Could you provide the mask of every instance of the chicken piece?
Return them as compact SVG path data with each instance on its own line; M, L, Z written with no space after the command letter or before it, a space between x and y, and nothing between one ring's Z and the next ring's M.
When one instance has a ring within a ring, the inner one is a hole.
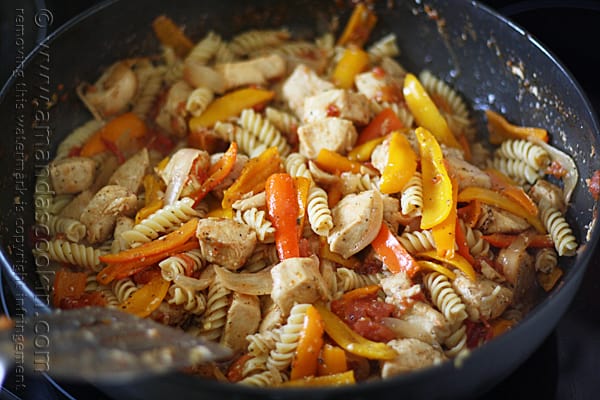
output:
M315 257L304 257L300 258L289 258L282 261L271 269L271 273L273 281L273 288L271 293L271 297L276 305L280 308L284 315L288 315L294 304L299 303L314 303L318 301L327 299L327 288L319 269L319 260Z
M261 333L270 332L277 328L281 327L284 321L283 313L279 307L274 303L271 297L265 296L261 297L267 301L264 301L261 309L263 317L260 323L258 330Z
M383 57L380 63L380 67L388 74L393 77L398 78L404 78L407 72L395 59L385 56L387 57Z
M120 113L126 110L134 98L137 92L139 83L136 75L131 68L134 63L130 60L124 60L113 64L98 80L95 84L87 87L82 99L90 108L92 112L102 118L109 117Z
M250 85L265 85L268 80L281 77L286 73L286 62L282 57L276 54L272 54L267 56L255 58L248 60L215 65L216 72L220 74L224 82L225 90L229 90L233 88Z
M327 238L331 251L339 254L347 258L357 253L368 246L377 235L381 226L383 219L383 202L381 194L376 190L370 190L355 194L344 196L332 210L332 216L334 225Z
M282 94L289 106L294 112L298 118L302 118L303 114L304 101L308 97L327 90L335 88L332 83L319 77L313 70L304 65L298 65L282 86Z
M113 234L113 240L111 244L111 253L117 253L128 248L127 242L120 236L123 232L131 230L135 225L134 219L124 216L118 216L116 220L115 228Z
M422 292L420 284L414 284L405 272L400 271L382 279L380 282L382 288L386 295L386 302L393 304L401 310L403 310L409 307L415 302L414 298L418 297Z
M447 360L447 358L439 346L434 346L416 339L409 338L407 339L401 339L393 340L387 343L390 346L398 353L398 356L391 360L382 362L381 371L382 378L388 378L400 374L405 373L439 364Z
M539 205L543 203L564 213L566 210L566 205L564 201L564 197L563 190L559 187L543 179L538 179L534 185L530 188L529 193L530 197Z
M378 170L383 175L384 170L388 163L389 156L390 138L386 138L383 142L376 146L371 154L371 162L374 168Z
M352 122L344 119L333 117L329 117L303 125L298 129L299 151L302 155L310 159L316 158L321 149L325 148L345 155L354 145L358 136L357 132Z
M227 318L220 341L220 343L232 349L234 353L241 352L247 348L248 343L246 337L251 334L257 332L261 318L260 302L257 296L234 292L232 298L231 304L227 312Z
M101 159L98 166L95 180L88 190L94 194L103 187L107 185L110 178L119 166L119 162L116 156L108 153L101 154Z
M448 167L448 171L450 174L455 176L459 186L459 191L467 187L474 187L491 188L491 179L486 173L474 165L457 157L445 157Z
M349 120L358 125L366 125L371 118L371 112L368 100L364 95L352 91L340 89L332 89L306 98L304 102L304 108L303 121L307 123L318 121L327 117L337 117Z
M150 314L149 318L164 325L174 326L178 326L183 324L186 320L189 314L182 306L174 305L169 304L167 301L163 301L155 311Z
M438 343L443 342L452 332L451 326L443 314L425 302L417 301L400 316L400 317L394 320L394 330L399 337L416 339L432 345Z
M387 195L382 195L383 203L383 219L388 225L393 232L397 232L399 228L401 222L405 221L405 219L402 215L400 208L400 201L398 198Z
M168 132L178 137L183 137L187 134L186 109L187 100L193 89L185 81L181 80L173 84L167 92L166 99L155 120L158 125L167 132Z
M502 272L507 281L512 285L514 292L514 302L526 302L531 299L531 295L536 285L536 277L534 257L527 252L527 248L525 240L521 238L512 243L509 247L500 250L496 259L496 263L502 267Z
M81 215L80 220L87 228L87 238L90 243L100 243L108 239L111 235L115 226L116 220L118 215L133 216L137 210L137 196L125 188L117 185L107 185L97 192L87 206Z
M236 270L243 266L254 250L257 240L255 231L248 226L231 219L225 218L208 218L199 220L196 234L200 245L200 249L202 256L207 262L217 264L231 270Z
M260 192L249 197L245 197L239 200L237 200L233 203L232 207L234 210L238 210L245 211L249 209L254 208L264 209L266 206L266 195L264 191Z
M221 94L225 92L225 83L223 78L220 73L219 73L212 68L207 66L201 61L188 57L185 61L183 71L183 78L188 84L194 88L198 88L202 87L207 88L216 93Z
M144 148L136 154L131 157L121 165L117 169L110 178L108 184L113 185L118 185L124 187L133 193L138 193L144 177L149 169L150 163L148 152L146 148Z
M490 321L500 316L513 301L513 291L502 285L478 275L476 281L472 281L459 271L455 270L457 276L452 282L452 286L462 299L466 307L466 310L470 320L474 322L481 320L481 319Z
M53 189L56 194L72 194L81 192L91 186L95 178L97 165L95 160L85 157L69 157L57 161L53 161L49 166L49 171Z
M389 74L382 68L358 74L355 78L355 84L359 92L369 99L379 102L388 102L397 103L403 100L402 88L403 86L403 80Z
M523 218L515 215L509 212L496 207L484 204L481 204L481 214L477 223L476 226L483 234L502 233L514 234L522 232L530 227L529 223Z
M93 197L95 193L88 189L80 193L75 197L63 208L59 214L62 217L74 219L79 220L81 215Z

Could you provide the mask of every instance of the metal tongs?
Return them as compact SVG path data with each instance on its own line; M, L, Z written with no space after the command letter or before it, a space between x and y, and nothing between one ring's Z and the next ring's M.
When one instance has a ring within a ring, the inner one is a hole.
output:
M68 380L83 380L94 383L105 382L113 383L156 375L182 368L229 357L232 353L226 347L210 342L177 329L160 324L150 319L145 319L113 309L97 307L87 307L79 309L55 311L22 320L14 320L11 328L0 329L0 360L3 368L9 363L21 364L26 370L47 373L56 378Z

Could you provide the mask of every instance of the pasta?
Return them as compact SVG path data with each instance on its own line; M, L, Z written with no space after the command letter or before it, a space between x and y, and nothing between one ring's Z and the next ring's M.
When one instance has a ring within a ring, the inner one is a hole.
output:
M530 308L516 294L550 290L562 273L562 258L575 255L580 245L565 216L561 176L547 168L557 155L530 139L502 136L495 145L476 139L485 137L484 124L475 124L468 101L455 88L429 71L411 74L395 58L401 51L394 33L370 38L357 54L365 63L343 87L341 68L351 46L329 32L315 38L297 39L286 29L244 31L228 38L210 30L183 52L164 42L162 55L118 61L114 66L137 83L121 107L100 103L85 84L77 90L95 117L71 131L57 149L55 160L95 162L87 187L61 191L60 184L78 180L77 173L53 168L50 175L36 177L36 223L47 230L48 244L42 251L59 271L71 271L85 289L82 300L127 311L142 309L153 319L234 349L234 358L216 362L204 372L212 378L253 386L276 386L296 378L297 359L311 364L308 380L319 375L318 358L324 358L322 343L335 346L352 360L351 365L370 365L365 374L343 371L359 381L386 378L385 366L401 365L396 345L414 343L415 369L429 367L434 362L420 353L424 348L446 359L461 357L470 346L481 345L497 334L494 324L520 321ZM446 120L449 132L446 138L419 126L409 99L416 91L403 90L411 80L424 86L423 99L439 122ZM390 351L384 362L357 343L347 347L333 332L350 330ZM506 257L506 249L520 237L536 238L535 246L509 247L523 257ZM310 359L303 339L313 327L315 360ZM515 279L511 272L525 268L537 281ZM100 128L115 136L113 144L97 140ZM72 299L59 285L53 285L53 298ZM516 181L508 183L486 168L494 168ZM149 153L138 165L129 159L142 151ZM192 80L190 70L195 64L203 72ZM149 302L144 291L160 287ZM111 123L121 127L112 133Z

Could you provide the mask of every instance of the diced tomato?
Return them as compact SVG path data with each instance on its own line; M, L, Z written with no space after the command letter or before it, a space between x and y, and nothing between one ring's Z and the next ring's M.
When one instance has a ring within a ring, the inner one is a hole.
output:
M77 298L71 297L66 297L61 299L59 307L62 309L73 309L80 308L88 306L106 306L106 300L104 296L101 292L86 292Z
M373 341L382 342L386 342L396 337L393 331L381 323L383 318L392 316L395 310L395 306L379 300L376 292L374 293L350 300L340 299L332 301L331 306L331 310L342 319L356 332L362 336Z
M588 189L592 196L596 202L600 197L600 170L596 170L592 176L592 177L586 180L588 187Z

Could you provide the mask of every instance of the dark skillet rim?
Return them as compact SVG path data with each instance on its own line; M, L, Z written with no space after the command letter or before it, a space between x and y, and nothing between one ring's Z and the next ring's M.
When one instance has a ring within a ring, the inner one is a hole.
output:
M308 388L256 388L239 385L224 384L216 381L199 378L203 385L226 392L234 392L240 395L251 395L268 396L272 394L307 395L316 391L323 395L332 395L355 394L373 389L394 389L400 384L407 384L412 381L433 378L439 374L456 368L453 362L448 362L408 374L383 380L371 381L349 386ZM541 302L535 306L515 328L481 347L473 350L463 362L468 363L480 355L487 353L489 349L507 347L517 333L530 329L536 329L537 324L542 317L542 311L547 308L552 308L559 302L565 301L554 294L559 290L576 289L571 286L579 285L591 260L593 250L600 241L600 228L594 224L590 240L585 243L584 248L561 281L560 288L554 290ZM584 103L585 113L590 121L596 137L600 140L600 123L588 97L570 72L559 60L554 53L543 45L532 35L517 24L487 6L475 1L468 1L472 6L492 16L523 36L536 48L543 53L552 64L559 69ZM62 34L94 14L121 0L106 0L75 16L52 33L32 50L18 68L24 68L30 63L42 46L59 39ZM36 309L50 311L48 307L26 286L13 270L6 256L4 246L0 251L1 276L3 272L7 274L7 279L11 285L18 285L25 297L34 300ZM2 102L16 78L13 73L0 91L0 102ZM522 362L538 348L531 348L530 353L522 355ZM173 377L183 377L188 380L190 377L180 374L173 374ZM51 377L46 377L56 386ZM575 267L582 271L572 271ZM127 385L138 383L133 381ZM3 301L5 295L1 292ZM506 371L507 375L513 371Z

